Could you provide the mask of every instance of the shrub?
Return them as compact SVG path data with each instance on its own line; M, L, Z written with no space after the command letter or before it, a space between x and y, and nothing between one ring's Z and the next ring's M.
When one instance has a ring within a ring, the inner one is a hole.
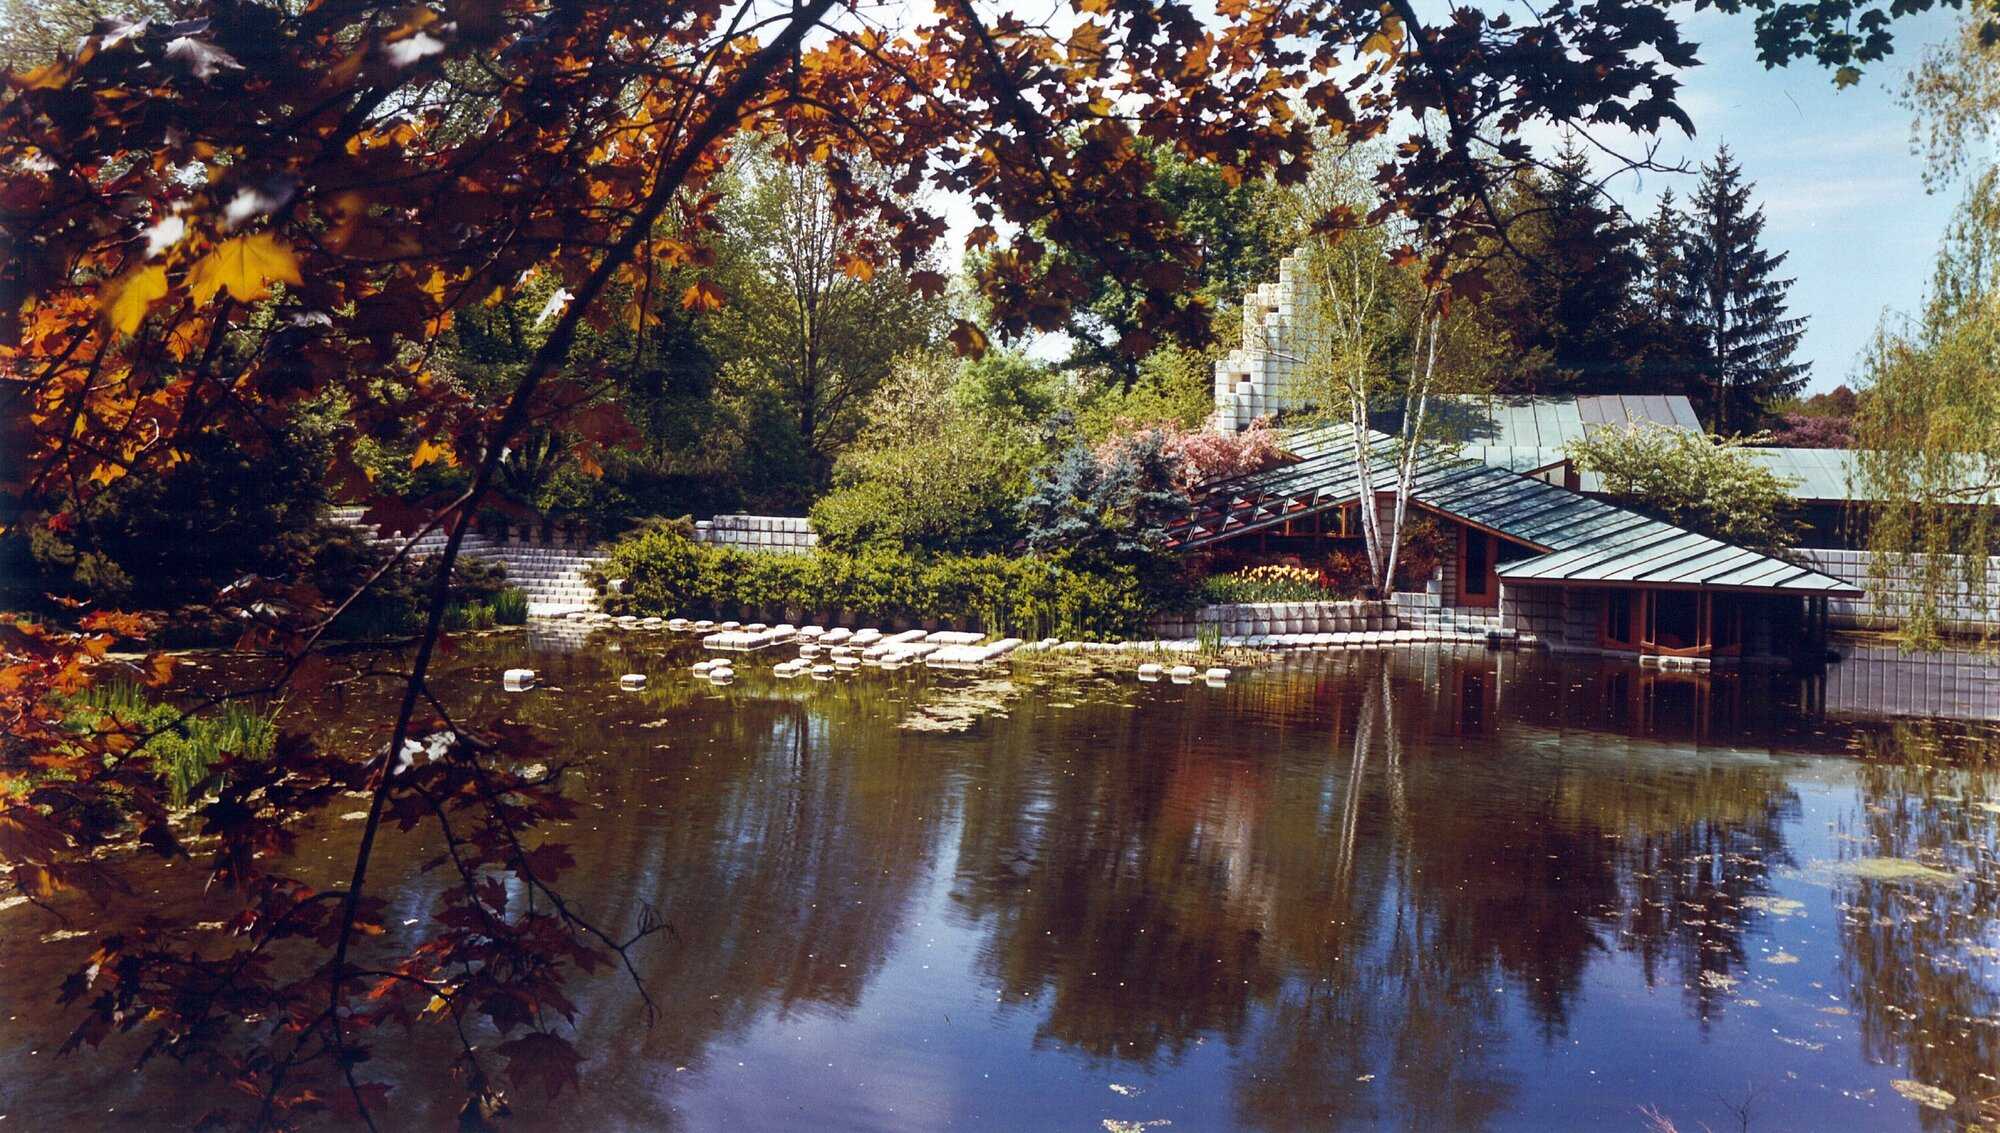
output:
M1721 439L1693 431L1652 426L1607 427L1565 446L1579 471L1600 473L1605 493L1627 506L1693 532L1780 558L1787 556L1799 530L1788 488L1794 483L1756 462L1743 448L1763 437Z
M607 608L656 615L727 614L741 607L777 612L847 611L871 619L945 619L975 624L992 633L1106 639L1138 635L1154 614L1186 604L1187 595L1170 582L1177 574L1068 556L921 556L878 546L853 555L819 550L803 556L740 551L703 546L678 533L654 529L618 543L598 573L629 580L628 593L607 598Z
M627 581L626 599L637 608L663 610L706 608L714 605L713 594L703 588L712 584L721 567L721 550L697 542L669 526L652 525L617 543L608 562L593 572L598 578L621 577Z

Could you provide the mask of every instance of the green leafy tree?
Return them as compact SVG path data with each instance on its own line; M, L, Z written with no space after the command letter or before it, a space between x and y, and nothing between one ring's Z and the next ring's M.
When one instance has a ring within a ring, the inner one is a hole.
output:
M1856 474L1867 498L1878 501L1868 513L1876 590L1903 604L1896 612L1911 640L1927 646L1938 642L1948 606L1988 607L1989 556L2000 554L2000 529L1994 504L2000 501L2000 253L2000 170L1989 170L1972 188L1941 251L1928 304L1916 319L1884 321L1864 360Z
M1792 281L1775 277L1788 255L1762 248L1763 210L1751 202L1754 184L1742 181L1741 170L1724 145L1711 163L1702 165L1702 179L1686 216L1678 292L1685 324L1694 329L1704 376L1687 390L1716 433L1752 431L1762 423L1771 405L1796 394L1806 382L1809 366L1791 361L1803 332L1804 319L1787 316L1786 293Z
M744 404L754 462L784 472L750 488L763 504L798 506L829 482L835 460L864 426L869 399L888 377L897 355L941 342L946 323L942 276L927 268L907 270L872 262L891 241L886 223L845 215L836 205L824 171L818 165L785 161L754 147L741 156L719 221L725 236L718 272L726 304L706 322L704 340L722 365L723 394Z
M1719 438L1693 431L1650 425L1607 427L1569 444L1565 451L1580 471L1600 474L1604 492L1620 502L1682 528L1777 557L1788 557L1799 530L1787 490L1791 483L1745 454L1744 445L1757 438Z
M1192 257L1165 248L1137 249L1151 261L1150 272L1177 281L1210 317L1210 325L1179 336L1182 343L1205 344L1215 329L1238 315L1245 291L1275 276L1278 260L1289 247L1279 211L1273 207L1275 189L1266 181L1232 177L1217 165L1183 158L1167 147L1141 141L1140 148L1153 162L1147 195L1193 242ZM1075 308L1065 328L1072 342L1066 368L1110 376L1117 390L1128 392L1145 378L1145 363L1157 345L1171 338L1162 331L1163 314L1139 289L1087 264L1075 263L1089 297Z
M814 504L811 514L822 543L829 551L852 553L876 546L928 552L975 553L1004 550L1019 537L1018 503L1043 452L1033 431L1041 398L1028 374L1012 363L984 361L970 365L935 350L899 358L893 375L875 394L860 438L835 462L833 489Z
M1917 134L1926 163L1926 180L1935 190L1966 174L1977 175L1979 147L2000 142L2000 34L1993 34L1992 25L1968 17L1950 42L1929 47L1906 78L1901 98L1917 117Z
M1213 353L1169 345L1154 350L1138 363L1136 380L1128 387L1102 387L1085 391L1077 412L1077 426L1083 438L1094 443L1132 425L1170 425L1184 429L1200 426L1215 409Z
M1866 516L1876 589L1894 603L1907 638L1921 647L1939 643L1948 605L1987 609L1991 556L2000 552L2000 529L1994 504L2000 501L2000 161L1986 144L1993 136L1993 111L2000 106L2000 38L1984 33L1978 17L1969 16L1954 42L1928 52L1905 86L1933 189L1965 178L1968 188L1942 244L1924 308L1915 318L1886 317L1863 361L1855 424L1859 494L1876 501Z

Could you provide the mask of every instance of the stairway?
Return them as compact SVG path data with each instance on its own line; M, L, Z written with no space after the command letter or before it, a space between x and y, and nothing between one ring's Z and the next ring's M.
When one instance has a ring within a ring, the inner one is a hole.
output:
M508 582L526 593L530 617L552 617L596 608L597 595L584 576L591 567L607 560L608 556L591 548L537 544L517 539L500 539L474 533L466 535L461 547L461 554L504 566ZM329 520L359 529L376 547L400 546L403 537L382 535L374 526L360 522L364 509L357 506L329 508ZM447 539L442 532L433 531L420 538L411 552L416 559L441 553Z

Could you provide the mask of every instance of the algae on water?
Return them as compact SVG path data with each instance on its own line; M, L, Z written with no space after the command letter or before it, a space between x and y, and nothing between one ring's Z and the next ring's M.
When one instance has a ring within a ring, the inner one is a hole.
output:
M1891 857L1849 859L1837 862L1817 863L1837 874L1864 880L1896 882L1901 881L1929 884L1949 884L1958 880L1954 874L1925 865L1912 859Z

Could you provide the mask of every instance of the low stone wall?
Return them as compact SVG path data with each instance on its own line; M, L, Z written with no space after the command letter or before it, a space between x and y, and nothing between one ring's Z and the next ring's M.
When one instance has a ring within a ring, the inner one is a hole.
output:
M1915 579L1921 575L1927 556L1915 555L1884 587L1870 576L1874 553L1864 550L1802 548L1797 552L1804 564L1871 591L1861 599L1830 599L1829 620L1837 628L1895 629L1918 597ZM1975 637L2000 633L2000 556L1989 559L1983 604L1963 584L1957 585L1940 613L1946 631ZM1963 558L1949 555L1948 576L1957 580L1963 578Z
M718 515L695 524L695 541L733 549L798 554L809 552L817 545L818 537L807 518L745 515Z
M1196 638L1207 632L1230 637L1289 634L1314 634L1359 631L1382 631L1398 629L1398 623L1389 601L1344 601L1336 602L1264 603L1210 605L1186 615L1171 615L1155 619L1149 627L1161 638Z

